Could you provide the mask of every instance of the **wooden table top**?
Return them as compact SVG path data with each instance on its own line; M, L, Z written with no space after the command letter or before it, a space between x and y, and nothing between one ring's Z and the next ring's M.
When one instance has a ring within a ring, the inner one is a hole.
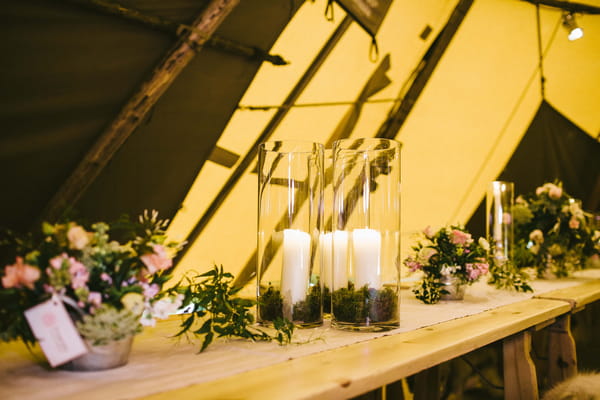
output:
M237 341L220 341L211 346L206 353L196 354L198 346L187 343L175 345L165 337L176 331L177 321L166 321L155 329L148 329L136 339L130 361L125 367L97 372L73 372L49 369L38 362L18 343L0 345L0 396L3 400L16 399L123 399L127 398L228 399L275 399L346 398L355 396L443 362L569 312L571 308L567 302L542 299L529 299L476 314L405 332L382 333L377 337L339 346L335 343L355 337L361 337L361 333L343 332L321 328L322 337L313 338L312 343L282 347L272 343L252 343Z
M436 365L570 312L573 304L584 305L600 298L600 280L589 278L574 278L569 280L532 282L537 295L499 291L481 281L469 288L464 301L425 305L416 300L409 290L402 289L400 328L389 332L369 333L339 331L330 327L328 321L323 327L295 331L295 341L304 343L280 346L275 343L255 343L239 340L217 340L204 353L198 354L199 344L183 341L176 343L170 336L177 331L180 320L176 318L160 322L156 328L146 328L142 334L136 337L128 365L116 369L96 372L74 372L50 369L38 349L31 354L21 342L0 343L0 400L21 399L35 400L74 399L96 400L149 398L206 399L277 399L346 398L358 395Z
M561 300L571 303L573 310L594 302L600 299L600 280L593 280L574 286L555 290L536 295L535 298Z

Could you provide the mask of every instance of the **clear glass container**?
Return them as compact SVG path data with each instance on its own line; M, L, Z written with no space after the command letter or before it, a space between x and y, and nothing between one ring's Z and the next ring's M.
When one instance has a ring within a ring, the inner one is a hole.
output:
M333 259L332 264L332 325L340 329L373 331L391 329L399 326L400 236L400 142L387 139L365 138L361 139L347 139L336 141L333 148L333 184L334 192L332 234Z
M494 181L489 184L486 196L486 235L490 243L491 251L495 266L499 267L505 265L508 261L512 259L514 244L514 228L512 212L514 203L514 186L513 182L501 181Z
M323 318L322 303L323 282L322 282L320 241L323 219L323 146L317 143L296 141L274 141L261 144L259 150L258 175L259 179L258 206L257 319L260 324L271 325L277 318L286 318L301 327L321 326Z

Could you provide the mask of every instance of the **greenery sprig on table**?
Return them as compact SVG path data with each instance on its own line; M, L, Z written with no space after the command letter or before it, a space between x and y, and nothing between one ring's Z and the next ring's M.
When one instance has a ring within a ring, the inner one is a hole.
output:
M257 303L253 300L237 297L237 295L241 289L233 286L233 274L224 271L223 267L215 265L210 271L196 276L186 276L176 285L166 291L166 295L183 294L183 304L191 308L183 317L180 331L174 336L192 336L202 340L200 351L201 353L212 343L215 338L224 337L234 337L257 341L276 341L281 344L291 343L294 327L294 323L282 318L276 318L273 322L275 330L274 335L254 325L255 320L251 310Z
M509 290L513 290L517 292L533 292L533 290L529 284L529 275L515 266L513 262L507 262L502 265L496 265L492 262L489 273L490 273L488 284L493 285L498 289Z

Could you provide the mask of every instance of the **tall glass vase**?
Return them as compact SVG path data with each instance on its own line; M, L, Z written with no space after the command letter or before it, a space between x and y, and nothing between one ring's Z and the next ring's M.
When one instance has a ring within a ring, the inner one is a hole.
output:
M361 330L380 330L391 329L399 326L400 194L400 143L392 140L370 138L366 139L347 139L336 141L333 148L333 183L334 193L332 233L333 264L332 293L332 325L338 329Z
M318 143L294 141L274 141L261 144L259 148L258 229L257 291L258 307L257 318L260 324L271 325L277 318L286 318L301 327L310 327L322 324L322 294L323 286L319 247L323 218L323 146Z
M514 202L514 183L505 181L494 181L489 184L486 196L486 234L490 242L492 254L495 266L502 266L512 259L514 244L514 227L512 213Z

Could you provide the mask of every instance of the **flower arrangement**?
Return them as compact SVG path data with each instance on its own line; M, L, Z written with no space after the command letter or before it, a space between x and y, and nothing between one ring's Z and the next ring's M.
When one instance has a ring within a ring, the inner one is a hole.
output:
M536 189L534 193L519 196L513 209L515 224L515 262L520 267L535 267L538 277L552 276L563 277L570 275L573 271L583 268L587 257L599 252L598 239L593 239L600 234L591 229L588 223L587 218L581 207L580 201L573 198L563 189L561 181L553 183L546 183Z
M180 249L180 244L167 241L165 231L168 221L158 219L158 213L145 211L136 224L123 219L111 226L102 222L92 224L90 231L75 222L55 224L43 223L41 239L36 239L31 235L22 239L13 234L7 235L0 240L0 245L11 253L8 264L0 264L0 340L7 341L21 339L28 345L33 344L36 340L24 316L26 310L53 297L58 298L64 303L81 336L93 345L101 345L139 333L144 325L153 325L156 318L164 318L181 306L183 295L160 295L162 286L169 277L173 258ZM113 233L126 239L122 243L110 238Z
M419 284L413 291L418 299L427 304L437 303L441 298L443 294L449 294L445 288L444 282L453 277L462 285L469 285L476 281L482 276L488 273L489 267L487 256L489 249L489 244L485 238L480 238L476 243L472 238L470 233L460 226L443 227L435 233L429 226L423 230L421 239L413 248L414 254L406 258L404 262L411 272L422 271L424 277Z

